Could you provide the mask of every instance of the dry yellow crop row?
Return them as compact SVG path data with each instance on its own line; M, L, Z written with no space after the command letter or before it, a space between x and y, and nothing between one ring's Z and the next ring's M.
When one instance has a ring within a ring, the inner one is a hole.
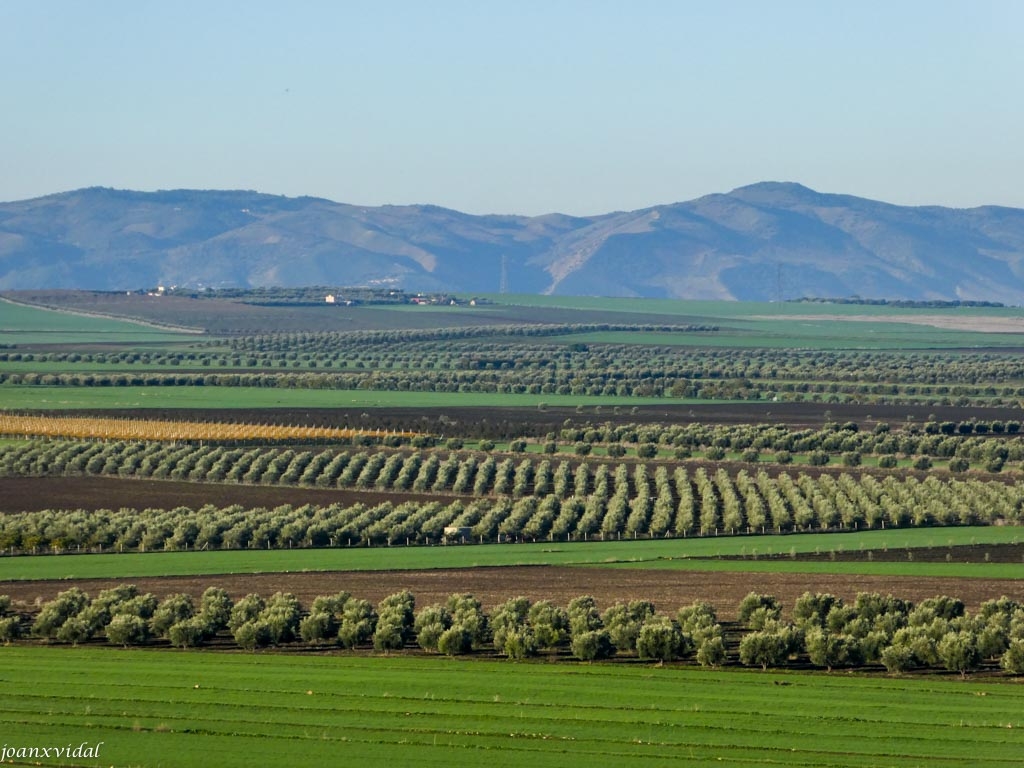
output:
M176 441L206 441L211 442L257 440L285 441L290 440L305 440L318 441L366 436L383 437L389 435L412 437L417 433L328 427L181 421L51 416L33 416L0 414L0 435L17 436L42 436L123 440Z

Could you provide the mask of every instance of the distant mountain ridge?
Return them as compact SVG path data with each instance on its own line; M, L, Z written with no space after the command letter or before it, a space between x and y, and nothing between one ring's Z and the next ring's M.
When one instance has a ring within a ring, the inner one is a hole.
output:
M91 188L0 205L0 288L74 288L117 290L165 285L202 286L394 285L410 290L761 300L822 296L918 300L972 300L1024 305L1024 210L993 206L965 209L899 206L846 195L820 193L795 183L764 182L684 202L589 217L472 215L434 206L358 206L309 197L290 198L253 192L176 190L151 193Z

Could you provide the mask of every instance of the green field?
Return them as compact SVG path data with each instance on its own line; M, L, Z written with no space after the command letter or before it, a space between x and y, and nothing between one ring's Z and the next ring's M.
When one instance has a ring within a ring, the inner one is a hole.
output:
M168 329L158 328L138 322L98 317L25 306L0 299L0 344L23 344L119 342L150 343L155 342L178 341L189 338L192 334L185 334Z
M100 578L271 572L405 570L525 565L572 565L764 572L846 573L989 578L1020 578L1022 565L1013 563L957 562L804 562L797 560L765 560L765 555L838 551L853 552L872 549L937 548L976 543L1017 543L1024 535L1021 528L993 526L907 529L848 533L599 542L470 545L429 547L394 547L274 550L251 550L0 557L0 580ZM719 556L743 556L743 560L717 560Z
M916 315L940 315L950 317L1020 317L1022 310L1018 307L934 307L910 308L880 305L803 302L769 302L638 298L616 297L536 295L530 294L486 294L485 298L500 306L553 308L579 310L596 310L611 313L674 315L686 318L719 319L787 315L821 316L825 315L910 317Z
M679 322L718 326L715 333L612 332L579 334L558 338L564 343L601 343L764 348L855 349L949 349L995 347L1018 347L1024 344L1024 334L946 329L914 322L926 317L960 320L978 318L1021 318L1020 308L906 308L844 304L735 302L581 297L515 296L490 296L495 303L524 307L606 312L610 323L620 313L678 316ZM873 320L842 319L860 317Z
M827 766L1017 766L1024 751L1024 687L1007 683L941 678L894 680L880 677L698 669L641 665L526 664L441 658L324 656L22 647L2 648L4 698L0 726L7 747L101 743L100 759L82 764L108 766L327 766L563 766L582 762L590 766L745 765ZM53 759L32 764L61 764Z
M537 407L542 405L572 407L690 404L704 401L686 399L572 395L548 395L454 392L429 392L291 389L244 387L169 386L165 387L76 387L1 385L0 390L0 408L11 410L42 409L106 409L175 408L239 409L308 407L315 408L364 408L387 407L430 408L485 406L502 407Z

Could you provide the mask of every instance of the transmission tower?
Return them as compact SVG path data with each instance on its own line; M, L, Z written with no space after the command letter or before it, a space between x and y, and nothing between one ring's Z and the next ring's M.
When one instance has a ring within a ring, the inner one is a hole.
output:
M499 293L502 294L506 294L509 292L508 259L506 253L501 256L501 267Z

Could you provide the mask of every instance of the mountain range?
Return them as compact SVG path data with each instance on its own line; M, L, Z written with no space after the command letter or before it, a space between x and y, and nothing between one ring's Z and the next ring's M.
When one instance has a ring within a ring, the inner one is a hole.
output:
M540 216L472 215L430 205L365 207L310 197L291 198L248 191L175 191L139 192L95 187L0 205L0 289L69 288L121 290L166 286L208 287L389 285L415 291L496 292L755 300L858 296L875 299L996 301L1024 305L1024 210L994 206L965 209L899 206L847 195L819 193L797 183L765 182L684 202L586 217L553 214Z

